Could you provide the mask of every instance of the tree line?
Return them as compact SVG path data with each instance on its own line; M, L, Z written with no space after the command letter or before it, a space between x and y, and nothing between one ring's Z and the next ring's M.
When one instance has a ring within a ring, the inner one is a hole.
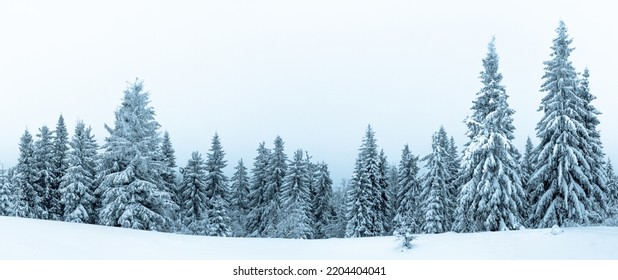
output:
M384 152L379 149L373 128L369 125L362 140L352 177L339 188L334 189L327 163L313 161L309 152L299 149L289 158L285 151L283 138L277 136L269 149L263 141L259 146L250 171L242 159L236 164L233 176L229 179L223 172L227 162L219 134L215 134L205 156L195 150L183 167L178 168L169 133L162 133L141 80L129 85L115 114L114 126L104 126L109 134L101 147L96 143L90 127L79 121L70 140L63 116L59 117L54 131L45 126L38 129L36 140L27 129L20 139L18 164L12 168L0 170L0 215L55 220L196 235L317 239L336 237L360 237L425 233L495 231L537 227L618 224L618 181L610 161L606 159L597 126L599 111L591 104L595 98L589 87L589 70L577 73L569 59L572 48L565 24L560 22L553 44L551 58L546 62L541 91L545 93L540 106L543 116L535 130L540 143L535 147L529 137L522 155L514 144L513 110L509 107L494 40L489 43L480 78L482 84L466 120L468 140L460 156L454 140L442 127L432 136L432 153L423 157L416 155L405 145L398 165L389 164ZM420 173L420 162L424 162L424 173Z

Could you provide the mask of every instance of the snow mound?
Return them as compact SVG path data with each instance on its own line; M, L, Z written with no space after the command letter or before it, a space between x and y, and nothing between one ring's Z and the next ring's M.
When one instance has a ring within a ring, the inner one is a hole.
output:
M552 225L551 231L550 229L551 234L556 235L560 234L564 232L565 231L558 226L559 225L554 225L553 227Z
M513 231L468 233L418 234L411 244L411 248L402 251L395 236L379 237L313 240L268 238L241 238L194 236L91 225L0 216L0 259L43 260L117 259L164 260L394 260L398 259L425 260L542 260L602 260L618 260L618 227L573 227L558 230L568 232L556 239L547 229L529 229Z

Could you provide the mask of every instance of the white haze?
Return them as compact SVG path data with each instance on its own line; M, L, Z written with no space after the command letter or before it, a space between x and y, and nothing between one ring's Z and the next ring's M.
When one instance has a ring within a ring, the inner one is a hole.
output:
M511 107L515 109L516 143L522 150L527 136L535 137L535 126L541 116L536 110L543 95L539 92L544 62L549 59L550 49L559 20L564 20L574 41L572 59L578 72L589 66L592 93L598 97L594 104L602 113L600 129L607 154L618 161L615 103L614 69L618 62L618 40L613 4L605 1L522 1L508 3L489 1L312 1L105 1L96 3L81 1L5 1L0 4L0 73L1 115L0 160L6 167L15 165L18 157L18 140L27 127L34 135L42 124L54 127L59 114L63 113L70 133L78 118L92 126L100 145L107 133L103 128L104 123L111 124L127 81L144 80L162 128L170 132L180 166L184 165L193 149L207 153L212 135L218 131L227 155L229 175L240 158L250 167L259 142L264 141L271 147L276 134L283 137L288 155L298 148L307 149L315 159L329 163L334 181L350 177L359 146L367 124L373 124L380 147L384 149L391 162L397 162L404 144L408 143L414 153L423 155L429 153L431 136L442 124L460 147L466 142L464 119L481 84L478 78L489 39L495 35L500 64Z

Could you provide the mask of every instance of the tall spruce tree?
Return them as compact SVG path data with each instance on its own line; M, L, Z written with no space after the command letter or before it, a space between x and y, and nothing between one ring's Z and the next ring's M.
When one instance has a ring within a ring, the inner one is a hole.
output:
M227 161L224 159L225 155L218 134L215 134L212 140L210 152L207 154L206 167L208 173L206 176L206 185L208 204L208 215L210 223L210 228L209 235L218 236L231 236L229 212L228 214L230 194L228 183L228 179L223 170L227 165Z
M398 184L397 192L395 196L398 204L393 222L393 230L396 235L410 233L420 233L422 220L420 205L420 184L417 176L419 171L418 162L418 157L411 154L407 143L402 152L401 160L399 164Z
M585 119L588 114L584 101L578 92L578 81L576 72L569 59L572 49L569 45L573 42L568 36L565 24L561 21L556 31L558 35L553 41L551 59L545 62L544 82L540 91L547 93L542 99L540 109L544 115L537 125L536 130L541 143L535 148L535 171L529 180L536 186L533 194L534 204L530 219L533 226L538 227L550 227L554 225L565 226L588 224L591 216L595 215L595 208L589 196L590 191L599 188L596 181L593 177L594 171L590 161L586 143L590 141L589 131L586 126Z
M249 178L247 170L242 159L241 158L234 170L236 170L231 179L231 190L232 196L231 201L232 223L232 227L233 235L239 237L246 236L247 234L245 227L247 223L247 216L250 211L249 197L250 189Z
M280 194L281 207L285 215L282 215L277 226L277 236L285 238L306 239L313 238L313 230L312 217L310 180L307 163L303 158L303 150L297 150L294 154L293 159L288 166Z
M55 190L51 208L50 211L50 218L57 220L61 220L64 215L63 205L60 201L61 199L61 195L59 191L62 180L68 169L67 155L69 148L69 139L67 130L63 116L60 115L54 132L53 141L53 151L52 164L54 181L52 183L52 189Z
M173 213L179 208L172 200L171 195L166 189L162 174L165 174L165 164L159 160L162 158L160 146L161 140L159 131L160 126L154 117L155 113L153 108L149 106L149 93L144 91L142 81L136 81L125 90L122 104L115 112L115 128L106 127L110 135L103 146L104 150L101 156L100 174L103 195L102 208L99 214L99 222L104 225L148 230L169 231L173 226Z
M206 177L207 195L207 199L209 200L218 195L226 201L229 201L230 193L228 185L228 179L222 170L227 166L227 162L225 159L225 153L223 150L218 134L215 134L212 139L211 147L207 155L206 164L207 173Z
M270 150L265 147L265 143L261 142L257 150L258 153L254 160L254 165L252 171L252 176L250 184L250 190L248 198L248 203L251 209L247 217L246 229L249 236L254 237L262 236L265 229L265 222L263 219L265 208L269 200L266 199L265 193L268 176L270 154Z
M84 122L78 122L75 128L75 131L70 143L70 150L66 156L68 167L66 172L61 179L60 189L59 189L63 211L63 220L66 221L80 223L95 223L95 198L94 194L95 188L94 181L96 177L97 148L98 148L90 127L86 128Z
M473 110L482 110L473 114L473 118L468 120L474 123L474 129L469 131L468 135L474 135L467 146L465 167L467 170L463 172L467 177L463 184L461 195L458 199L458 206L456 210L456 221L454 229L458 231L473 231L480 230L491 231L515 229L522 225L522 215L525 211L525 194L522 187L521 172L519 165L520 154L512 142L514 138L514 129L512 116L515 112L508 106L505 88L501 84L502 76L498 71L499 58L495 50L494 39L488 44L488 53L483 62L484 70L480 76L483 86L474 105L484 103L483 108L477 108L473 105Z
M385 188L380 185L380 158L377 149L377 145L374 132L370 125L368 126L356 162L355 168L347 198L348 218L346 229L346 237L355 237L380 236L386 232L386 228L384 223L383 210L379 207L384 204L382 192Z
M36 186L36 180L38 179L38 175L36 171L36 162L34 154L34 145L32 136L27 129L20 139L19 148L20 154L16 168L16 181L17 187L21 194L21 199L23 202L22 216L30 218L42 218L44 213L43 202L42 191L39 191Z
M264 231L262 232L263 236L277 236L277 227L280 221L281 211L280 193L283 184L287 169L287 156L284 151L284 143L281 137L278 135L274 141L274 147L270 155L269 159L266 183L263 195L264 201L265 202L263 215L261 219L263 223Z
M442 126L439 131L432 136L432 153L425 157L427 173L423 177L421 181L421 192L420 196L421 202L421 208L423 213L422 230L423 233L441 233L449 230L448 224L450 219L449 214L449 206L453 203L450 199L450 185L448 181L451 177L450 169L451 165L449 151L448 138L446 132Z
M34 144L34 166L36 175L36 179L34 182L35 188L42 199L42 211L37 218L58 220L58 216L55 216L55 211L58 207L59 201L58 189L54 187L56 179L54 176L53 155L53 135L47 126L44 126L39 129L39 134L37 134L37 139Z
M191 234L202 235L207 235L209 232L208 207L208 203L206 179L206 166L204 160L199 152L193 152L190 159L187 162L186 167L182 169L182 180L179 185L180 215L182 226L182 232Z

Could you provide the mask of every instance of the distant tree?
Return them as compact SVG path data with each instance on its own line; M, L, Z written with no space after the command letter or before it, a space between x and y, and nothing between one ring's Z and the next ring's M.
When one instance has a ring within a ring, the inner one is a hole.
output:
M350 188L347 195L347 215L348 219L346 229L346 237L356 237L379 236L385 233L386 229L382 210L380 206L385 204L383 194L384 186L380 185L381 181L380 157L377 151L377 146L374 132L370 126L368 126L357 158L354 173L350 183Z
M398 185L399 177L399 171L397 165L393 164L389 164L388 175L388 185L387 194L389 198L389 208L391 209L389 219L391 222L391 230L394 226L391 221L393 220L396 214L397 210L399 206L400 199L398 200L397 196L399 187Z
M345 237L347 222L347 205L346 203L347 199L348 187L347 180L343 179L342 178L340 187L333 189L332 202L332 206L335 212L335 216L332 222L327 229L327 231L331 237L341 238Z
M52 138L53 146L52 164L54 181L52 183L53 197L51 203L50 218L54 220L62 220L64 216L63 204L59 201L61 200L61 195L59 191L62 179L67 172L68 168L67 154L69 149L69 139L67 130L63 116L60 115Z
M94 223L96 214L94 209L95 198L94 194L95 188L94 182L96 175L97 150L98 146L91 132L91 128L86 128L84 122L78 122L72 139L70 143L70 150L66 156L68 167L67 171L62 177L59 191L61 196L61 203L64 211L63 216L64 221L80 223Z
M536 198L531 215L531 224L536 227L567 226L590 224L592 218L597 215L594 202L589 195L597 193L600 187L595 176L594 164L590 160L590 151L587 144L592 140L589 134L585 119L590 115L578 91L578 81L576 72L569 59L570 54L573 49L569 46L573 41L568 37L566 25L561 21L557 30L558 35L553 42L551 59L545 62L544 82L541 89L546 94L541 103L540 110L544 114L536 128L540 143L535 149L535 157L539 159L536 163L535 170L530 179L535 187L532 197Z
M102 208L99 214L99 222L104 225L147 230L168 231L172 229L174 225L173 216L178 207L172 200L171 195L166 189L162 174L166 172L165 164L160 161L162 157L160 146L161 138L158 130L160 126L154 118L155 114L154 109L149 106L149 93L144 91L142 82L136 81L125 90L122 104L115 112L115 128L106 127L110 135L103 146L104 150L101 156L101 162L99 175L101 183L99 187L103 194Z
M396 196L398 207L395 216L393 220L394 234L421 233L421 226L423 219L421 213L419 196L421 191L418 176L419 169L418 164L418 157L411 154L408 145L405 145L402 153L401 160L399 164L398 185Z
M526 143L524 153L520 163L521 168L521 172L522 184L524 190L526 201L526 205L527 209L523 215L526 221L531 213L531 207L534 201L538 200L532 197L534 190L534 184L530 180L531 177L535 170L534 170L536 165L534 157L534 146L531 140L528 136Z
M183 227L182 232L191 234L202 235L207 235L209 232L208 209L208 202L206 180L206 167L203 159L199 152L193 152L190 159L187 162L186 167L182 169L182 180L179 185L180 215Z
M233 235L239 237L246 236L247 234L245 226L247 222L247 216L251 210L249 202L250 184L247 169L244 165L242 158L235 168L235 172L231 179L231 190L232 196L231 201L232 223L232 227Z
M258 154L254 160L254 165L252 171L252 177L250 183L250 190L248 198L248 203L251 209L247 217L246 229L249 236L254 237L262 236L265 230L265 222L263 218L266 206L270 201L265 194L266 187L268 176L270 154L270 150L267 149L264 142L261 142L257 150Z
M303 158L303 150L297 150L294 155L293 159L288 166L280 194L281 207L286 215L282 215L277 228L278 236L286 238L307 239L313 238L313 228L312 219L313 215L311 207L310 180L307 167L307 163Z

